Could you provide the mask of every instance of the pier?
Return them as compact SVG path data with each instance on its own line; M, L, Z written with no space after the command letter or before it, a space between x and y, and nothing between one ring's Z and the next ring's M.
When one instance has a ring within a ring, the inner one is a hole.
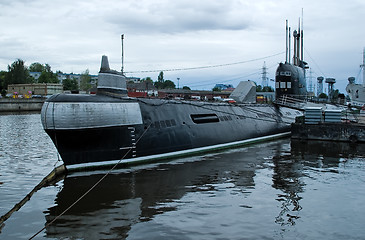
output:
M0 99L0 112L12 112L31 111L38 111L40 112L42 107L45 100L44 98L34 99L10 99L6 98L4 99Z
M336 141L356 143L359 142L365 142L365 116L364 112L359 110L358 113L353 112L348 115L348 110L340 111L342 110L324 110L320 107L309 107L305 109L304 118L298 120L291 125L291 138L303 140L315 140Z
M293 123L291 129L292 133L291 137L294 139L307 140L318 140L335 141L350 142L354 143L359 142L365 142L365 125L356 123L325 123L313 124L297 123Z

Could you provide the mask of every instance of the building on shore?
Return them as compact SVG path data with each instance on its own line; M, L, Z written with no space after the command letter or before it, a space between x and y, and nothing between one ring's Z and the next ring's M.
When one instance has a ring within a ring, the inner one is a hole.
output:
M155 88L153 84L147 81L141 82L135 82L129 81L131 82L127 82L127 86L128 94L129 97L156 97L158 96L158 92L156 88Z
M227 92L207 91L192 90L180 89L161 89L159 90L158 91L158 97L161 98L168 98L173 99L171 98L188 99L205 100L209 100L224 99L229 98L231 92Z
M58 81L62 84L65 79L75 79L77 82L79 86L80 86L82 74L66 73L58 72L56 73ZM98 77L97 75L93 75L89 74L90 78L90 84L95 85L96 85ZM40 72L30 72L30 76L34 78L37 82L42 73Z
M32 84L12 84L8 85L8 91L7 91L9 94L26 96L24 95L37 95L44 96L51 95L64 92L63 91L63 85L61 84L47 83L34 83Z

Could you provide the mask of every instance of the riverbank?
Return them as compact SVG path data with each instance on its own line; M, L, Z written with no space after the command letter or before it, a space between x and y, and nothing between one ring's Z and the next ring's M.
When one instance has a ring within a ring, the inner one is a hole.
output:
M33 111L41 111L41 109L45 100L44 98L32 99L18 99L2 98L4 99L0 99L0 112L14 112Z

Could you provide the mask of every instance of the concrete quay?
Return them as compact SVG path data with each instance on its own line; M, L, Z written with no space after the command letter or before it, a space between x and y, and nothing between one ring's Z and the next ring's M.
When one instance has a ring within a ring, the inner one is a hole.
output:
M0 112L13 112L32 111L41 111L41 109L45 100L46 99L13 99L4 98L0 99Z
M318 140L333 141L350 142L354 143L359 142L365 142L365 125L357 123L343 123L325 123L311 124L297 123L293 123L291 127L291 138L295 139L304 140Z

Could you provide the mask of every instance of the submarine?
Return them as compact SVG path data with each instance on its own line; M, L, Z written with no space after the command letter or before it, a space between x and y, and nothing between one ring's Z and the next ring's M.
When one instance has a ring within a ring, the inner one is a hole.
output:
M97 93L92 95L82 94L59 94L51 96L44 104L41 111L41 120L44 129L53 142L67 169L98 168L117 164L121 166L144 163L173 157L199 153L233 147L255 142L287 136L290 132L290 127L297 116L303 116L302 111L285 106L270 104L255 104L216 102L147 98L136 98L128 97L126 84L127 78L123 73L110 69L107 56L102 56L101 65L98 77ZM303 61L297 58L294 65L287 62L279 64L276 73L276 98L280 97L285 94L292 95L302 94L305 88Z
M308 68L307 64L303 59L303 29L304 28L300 29L300 23L298 30L293 31L294 52L292 62L291 61L291 49L290 45L291 41L290 27L288 27L288 21L286 21L286 58L285 63L280 63L276 71L275 82L275 93L276 99L283 97L290 97L296 99L301 99L306 98L307 91L306 84L306 69Z

